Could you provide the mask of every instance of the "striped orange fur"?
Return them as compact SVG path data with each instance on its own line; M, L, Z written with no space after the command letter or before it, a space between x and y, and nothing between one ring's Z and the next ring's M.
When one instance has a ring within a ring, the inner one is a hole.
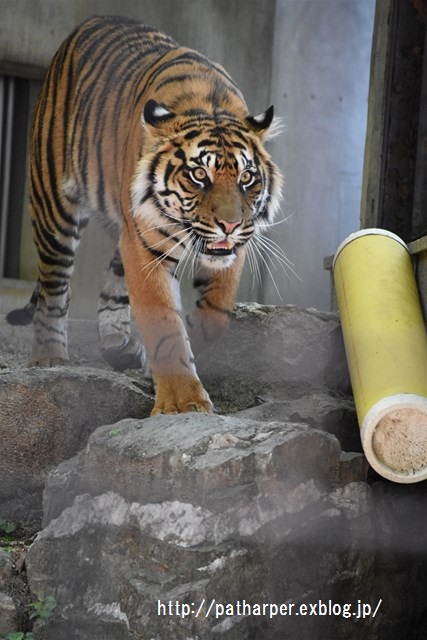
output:
M237 86L222 67L193 50L183 48L161 32L128 19L116 17L93 17L81 25L64 41L51 63L35 110L31 146L31 207L35 241L39 256L39 276L35 293L26 309L26 319L34 313L33 365L50 366L67 361L67 316L75 251L90 215L96 214L106 223L117 242L106 285L101 293L98 318L102 352L117 369L141 365L145 357L143 346L130 335L130 301L150 363L157 394L153 414L212 410L212 404L198 377L192 350L219 336L228 325L248 245L272 220L280 199L280 173L265 150L264 142L274 127L273 109L252 118ZM196 310L188 320L188 333L180 309L177 270L187 265L201 291ZM20 322L17 312L11 312L10 321Z

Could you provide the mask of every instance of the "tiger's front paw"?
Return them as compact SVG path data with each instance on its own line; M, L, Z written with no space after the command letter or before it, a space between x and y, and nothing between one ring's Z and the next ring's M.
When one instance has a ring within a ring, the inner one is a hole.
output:
M191 412L213 413L213 405L207 393L198 378L179 376L162 376L156 378L156 393L155 404L151 414L152 416L160 414L173 414Z

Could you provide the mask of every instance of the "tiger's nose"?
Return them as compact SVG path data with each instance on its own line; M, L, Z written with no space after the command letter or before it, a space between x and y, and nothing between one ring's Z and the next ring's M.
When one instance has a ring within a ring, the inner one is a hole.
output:
M236 228L238 226L241 224L241 221L228 221L223 219L221 220L217 220L218 225L219 225L224 232L228 235L230 235Z

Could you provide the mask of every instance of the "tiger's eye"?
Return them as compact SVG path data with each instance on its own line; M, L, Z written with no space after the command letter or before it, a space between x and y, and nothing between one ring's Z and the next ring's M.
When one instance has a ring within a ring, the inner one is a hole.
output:
M190 176L193 181L197 183L202 183L202 184L206 181L207 177L207 173L205 169L201 167L195 167L190 170Z
M243 171L240 177L240 184L245 187L249 186L254 181L255 177L253 173L247 170Z

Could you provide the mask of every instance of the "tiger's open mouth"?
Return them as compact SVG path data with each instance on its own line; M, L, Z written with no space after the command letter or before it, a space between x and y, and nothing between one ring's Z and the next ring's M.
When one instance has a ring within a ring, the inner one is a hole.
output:
M235 244L233 241L226 239L220 241L207 243L205 247L205 253L212 255L229 255L235 252Z

